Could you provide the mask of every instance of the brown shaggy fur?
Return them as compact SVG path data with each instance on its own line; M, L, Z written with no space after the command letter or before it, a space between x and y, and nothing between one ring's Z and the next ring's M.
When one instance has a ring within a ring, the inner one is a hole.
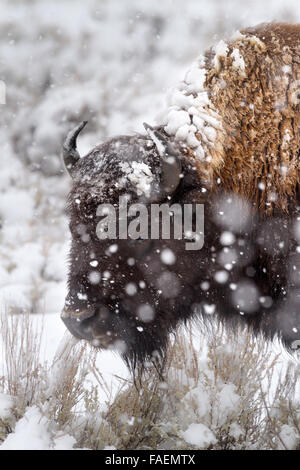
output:
M244 30L227 44L229 50L226 57L220 57L216 66L214 49L205 54L207 74L206 83L212 104L221 118L223 130L218 132L216 142L211 148L211 162L195 162L201 175L211 188L216 187L218 177L222 187L243 196L254 203L261 213L271 214L275 208L287 213L289 201L294 199L299 184L300 112L300 26L281 23L271 23ZM238 49L245 62L245 72L233 66L234 59L231 55L234 48Z

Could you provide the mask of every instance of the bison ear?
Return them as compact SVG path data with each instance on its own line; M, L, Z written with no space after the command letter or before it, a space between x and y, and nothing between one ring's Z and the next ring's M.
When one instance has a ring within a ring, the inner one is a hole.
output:
M145 123L143 124L149 136L153 142L161 159L161 192L163 196L167 196L173 194L177 188L180 182L181 177L182 167L180 159L178 153L165 136L160 132L156 129Z
M65 140L63 145L62 154L65 166L70 175L72 176L73 171L76 164L80 158L80 156L77 150L76 141L78 135L81 131L86 125L88 121L83 121L72 130L68 134Z

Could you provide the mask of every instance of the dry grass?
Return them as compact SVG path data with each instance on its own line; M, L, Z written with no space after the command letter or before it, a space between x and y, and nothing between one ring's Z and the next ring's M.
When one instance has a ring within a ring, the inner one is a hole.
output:
M42 331L35 330L29 315L3 315L0 316L0 325L2 340L2 353L4 368L3 372L2 385L5 392L14 397L18 397L16 411L18 415L22 415L26 407L32 403L39 387L40 365L40 354Z
M85 344L81 344L69 336L63 339L51 365L42 360L41 342L43 327L35 328L29 315L0 315L0 333L2 340L3 374L0 378L0 392L12 397L14 405L9 422L2 423L7 433L12 429L17 421L24 415L27 408L33 406L37 406L50 422L55 423L55 428L64 431L74 425L78 414L78 409L82 408L82 402L91 400L94 392L93 388L87 388L86 378L90 371L90 365L94 360L95 352ZM1 418L0 421L0 440L6 432L1 431Z
M0 442L11 432L28 407L37 406L49 422L49 427L60 435L66 433L74 437L78 448L102 449L108 446L120 449L294 449L300 437L299 368L293 360L281 367L279 354L275 355L262 338L253 339L249 333L240 330L236 335L226 333L220 324L210 335L206 346L196 347L190 331L188 335L179 332L171 342L162 376L155 367L151 367L133 382L119 381L119 392L113 397L96 364L95 351L83 344L67 339L61 344L51 365L41 362L41 330L35 330L29 316L6 316L1 317L1 331L5 364L4 374L0 379L0 391L12 397L14 404L10 418L0 421ZM212 442L192 444L186 437L185 431L194 423L200 423L212 432L214 438ZM107 394L105 402L99 396L99 392Z
M206 351L202 346L195 348L191 332L188 337L179 332L169 348L164 374L164 382L154 368L150 370L143 376L142 386L138 381L119 393L111 404L105 418L107 424L115 440L109 444L114 444L120 449L193 449L198 447L185 442L183 433L191 423L202 423L213 432L216 442L206 447L212 449L280 449L295 448L300 437L300 404L297 400L297 386L299 389L299 370L294 362L290 362L287 367L280 367L280 354L275 354L262 338L253 338L249 332L240 331L235 334L228 334L220 324L210 337ZM233 397L238 400L231 406L224 405L222 395L227 386L231 389ZM199 402L199 392L205 390L206 408L204 412ZM291 438L282 437L287 426Z

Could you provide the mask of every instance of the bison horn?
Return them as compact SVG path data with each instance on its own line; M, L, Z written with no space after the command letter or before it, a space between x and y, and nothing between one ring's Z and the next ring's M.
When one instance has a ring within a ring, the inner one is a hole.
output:
M149 136L154 143L159 154L161 158L161 189L164 195L169 195L175 192L179 184L181 177L181 170L182 172L181 162L179 156L177 152L173 147L168 140L163 134L146 123L143 123L144 126Z
M62 154L65 166L71 176L74 166L80 158L80 156L77 150L76 143L77 136L86 125L88 121L83 121L68 133L63 145L63 149Z

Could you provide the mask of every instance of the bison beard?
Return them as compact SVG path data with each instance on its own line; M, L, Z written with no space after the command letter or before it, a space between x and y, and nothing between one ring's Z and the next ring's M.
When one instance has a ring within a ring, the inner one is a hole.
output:
M109 140L81 159L76 149L76 138L87 122L78 125L68 136L63 147L64 162L74 182L69 197L70 228L72 236L68 285L69 290L62 316L64 322L75 336L90 341L99 348L117 348L132 369L148 360L164 356L169 335L181 323L196 317L210 323L215 317L232 329L245 324L256 334L261 333L271 340L276 334L290 350L295 350L300 344L300 276L299 134L299 104L291 90L300 76L300 27L296 25L270 24L243 31L227 44L223 43L199 60L178 89L162 125L154 129L146 125L147 135L122 136ZM96 232L98 220L97 207L104 203L117 204L121 195L127 195L131 203L141 202L149 209L152 203L185 204L204 204L205 231L203 249L196 251L185 250L185 240L99 240Z

